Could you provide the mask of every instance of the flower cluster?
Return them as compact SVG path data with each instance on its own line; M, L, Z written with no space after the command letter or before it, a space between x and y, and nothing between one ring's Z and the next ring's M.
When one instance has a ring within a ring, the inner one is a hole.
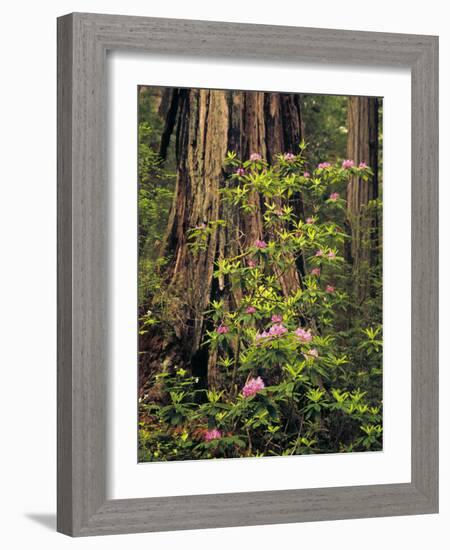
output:
M293 331L300 341L306 343L311 341L312 339L312 335L310 331L311 330L306 330L300 327Z
M253 396L261 390L265 388L265 384L261 377L258 376L257 378L250 378L246 383L242 389L242 394L245 398Z
M319 353L317 349L315 348L311 348L311 349L307 351L303 354L306 360L311 360L319 357Z
M353 167L355 163L354 162L353 160L347 159L342 162L342 168L345 169L349 169Z
M211 441L216 439L220 439L222 436L222 435L221 431L215 428L213 429L204 431L204 440L207 441Z
M271 326L271 327L268 331L264 331L261 333L257 333L255 337L257 341L263 339L277 338L288 332L288 329L280 323L279 323Z
M279 337L288 332L288 329L280 323L279 324L275 324L270 328L268 333L270 337Z
M256 341L260 341L266 339L277 338L287 333L288 329L284 325L280 324L274 324L268 331L258 332L255 337ZM295 336L303 343L307 343L312 341L313 336L310 330L307 330L299 326L294 332Z

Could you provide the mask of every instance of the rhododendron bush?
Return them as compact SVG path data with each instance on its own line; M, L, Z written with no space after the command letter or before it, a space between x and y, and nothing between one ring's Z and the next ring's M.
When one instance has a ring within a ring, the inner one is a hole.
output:
M194 261L203 262L213 238L217 238L219 254L214 258L213 297L200 314L204 329L199 347L208 364L208 379L203 379L181 362L153 373L140 400L139 448L141 461L251 457L382 450L382 337L381 262L356 270L348 259L351 237L347 208L346 191L350 177L365 181L374 175L367 163L344 159L336 162L325 159L313 167L307 160L305 143L299 149L280 154L269 164L257 150L241 160L231 151L224 160L225 182L220 191L220 205L215 216L185 228L188 256ZM164 317L171 306L174 316L183 303L183 292L178 292L176 305L168 306L173 290L165 286L163 268L154 294L152 310L144 312L141 318L141 331L158 324L162 330L171 330ZM239 227L251 226L256 215L255 204L261 207L260 234L255 237L233 226L234 220L239 220ZM354 289L357 277L370 281L370 291L362 299ZM380 220L380 199L368 204L364 214ZM373 252L381 256L381 245L378 239ZM234 236L226 242L220 239L226 234Z

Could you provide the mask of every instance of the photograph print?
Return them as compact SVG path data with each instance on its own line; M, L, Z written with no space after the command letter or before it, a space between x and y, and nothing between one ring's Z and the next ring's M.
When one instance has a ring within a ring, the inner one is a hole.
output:
M144 85L138 87L138 403L138 462L153 462L381 451L383 447L382 294L383 209L382 142L383 99L378 97L342 96L254 91L156 87Z

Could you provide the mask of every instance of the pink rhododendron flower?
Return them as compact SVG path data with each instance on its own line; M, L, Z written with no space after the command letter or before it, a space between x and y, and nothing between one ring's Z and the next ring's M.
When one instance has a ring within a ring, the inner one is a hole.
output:
M309 342L312 340L312 336L311 332L300 327L301 328L297 328L294 332L297 337L303 342Z
M329 293L333 293L335 291L335 287L331 285L327 285L326 288L326 292Z
M313 268L311 271L311 275L318 276L320 276L321 271L320 268Z
M362 161L360 162L358 167L361 169L364 169L368 167L366 163L367 162Z
M204 440L207 441L211 441L216 439L220 439L222 436L222 434L218 429L214 428L215 429L207 430L205 431L204 436Z
M201 224L195 227L195 229L204 229L206 228L206 224L205 223L201 223Z
M270 334L268 332L264 331L261 333L258 332L255 337L255 340L258 341L263 339L270 338Z
M219 334L225 334L229 332L229 328L225 325L222 324L217 327L216 332Z
M262 377L258 377L256 378L251 378L247 381L242 390L242 394L245 398L253 396L265 387L264 381L260 378Z
M241 167L237 169L235 173L239 176L241 176L245 175L245 171L244 168Z
M267 243L263 240L256 240L254 243L254 245L256 248L263 249L267 247Z
M303 177L308 178L310 177L310 173L306 171L303 173Z
M281 336L286 333L289 330L281 324L275 324L270 328L268 333L270 337L277 337Z
M330 250L327 255L329 257L327 258L333 259L337 256L336 255L334 251Z
M318 350L314 348L311 348L311 349L304 353L305 358L310 359L317 358L319 355Z
M283 319L284 318L280 315L274 314L273 316L272 314L271 321L274 323L281 323Z
M310 217L308 217L306 221L307 224L314 224L314 218Z
M322 257L324 253L323 250L319 249L315 254L315 256L320 257Z
M250 259L247 262L248 267L250 268L254 268L258 265L257 264L254 260Z
M335 192L331 194L330 195L329 199L334 201L339 199L340 198L340 194L336 192Z
M256 313L256 308L253 306L248 306L245 311L245 313L249 314L253 314Z
M318 164L318 168L321 169L326 169L331 167L331 164L327 162L323 162L323 163Z
M252 153L250 156L250 161L254 161L253 162L262 160L262 156L258 153Z
M349 159L347 159L342 162L342 168L344 169L348 169L353 167L354 165L354 161Z
M289 161L291 161L295 159L296 158L294 154L289 152L284 154L284 160Z

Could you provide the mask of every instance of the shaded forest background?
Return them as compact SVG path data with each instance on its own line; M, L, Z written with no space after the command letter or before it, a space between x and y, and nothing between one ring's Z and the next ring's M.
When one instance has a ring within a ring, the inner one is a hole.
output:
M362 178L356 173L338 188L346 202L342 222L349 237L344 243L342 253L345 260L341 286L347 293L348 303L338 323L342 336L353 350L353 374L365 369L374 372L375 379L369 381L375 401L381 402L381 356L377 357L374 370L370 365L361 337L361 331L381 323L381 275L382 235L381 226L382 152L382 100L378 98L143 87L138 90L139 110L139 269L138 276L140 333L139 338L139 389L141 430L153 419L146 405L167 403L168 391L157 377L181 369L197 380L200 388L210 390L218 387L218 352L204 342L209 331L215 329L206 313L212 301L226 296L228 310L238 306L243 299L242 292L213 274L219 258L240 255L244 249L260 239L271 238L263 222L267 207L257 192L251 197L253 216L243 216L223 204L219 194L228 184L224 159L230 150L243 160L258 152L269 165L276 163L279 154L299 154L299 144L307 144L302 154L302 169L312 173L322 162L341 163L345 158L371 166L371 178ZM275 273L286 297L304 286L308 268L305 254L298 254L288 268ZM189 231L207 226L205 246L194 254L190 252ZM291 199L299 217L305 217L304 198L300 195ZM213 224L220 219L226 219L228 225ZM372 341L380 341L381 335L371 335ZM144 460L153 459L145 452L140 456ZM360 385L353 382L348 387L355 389Z

